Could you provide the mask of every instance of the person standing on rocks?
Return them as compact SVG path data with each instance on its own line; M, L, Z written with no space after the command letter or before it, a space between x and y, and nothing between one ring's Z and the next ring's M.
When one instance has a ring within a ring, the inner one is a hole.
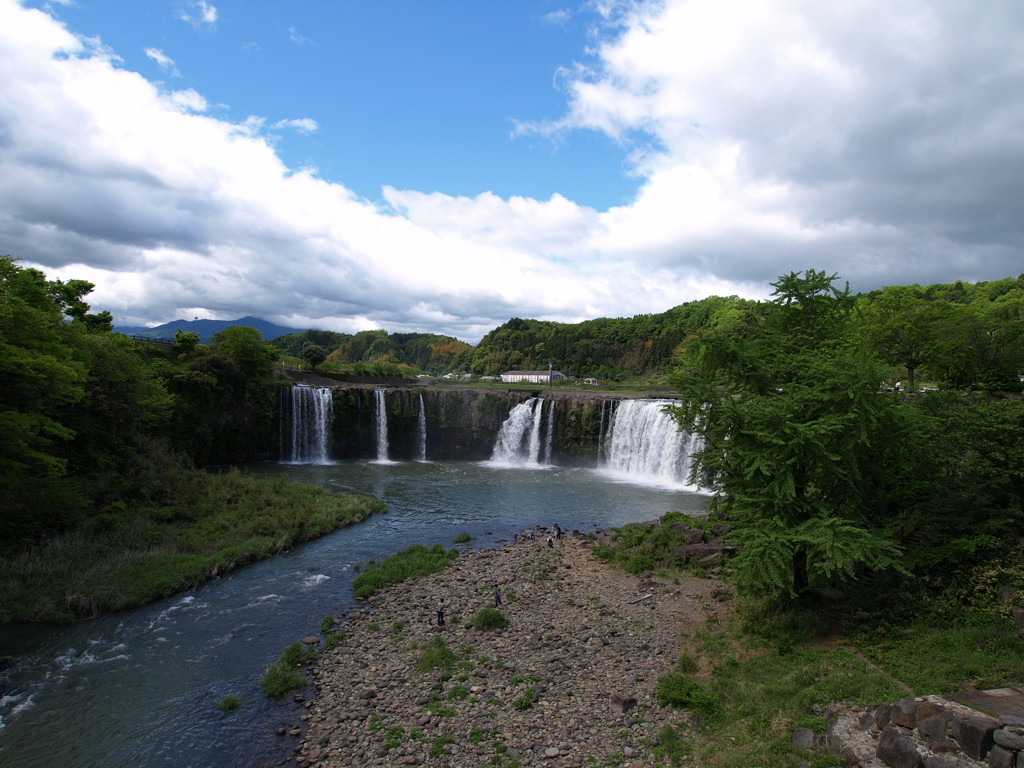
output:
M495 584L494 593L494 599L495 607L499 607L502 601L500 588Z
M436 614L436 618L437 626L444 626L445 624L444 611L445 613L444 601L442 597Z
M552 526L555 535L555 539L560 540L562 536L562 531L557 523Z

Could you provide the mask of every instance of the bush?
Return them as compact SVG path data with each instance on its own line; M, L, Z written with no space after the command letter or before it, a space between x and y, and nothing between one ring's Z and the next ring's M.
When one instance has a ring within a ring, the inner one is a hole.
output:
M456 544L461 544L470 542L474 538L467 532L461 532L454 538L453 542Z
M224 711L232 711L238 708L241 704L241 698L236 694L232 693L224 696L217 706Z
M672 673L659 678L657 693L658 702L659 706L671 706L679 708L688 708L694 713L706 720L713 720L720 710L720 705L717 699L710 693L702 688L695 680L680 673Z
M417 662L417 669L424 673L437 669L449 669L454 665L456 657L454 653L446 644L443 638L439 636L434 638L430 644L424 648Z
M260 682L266 696L271 697L281 696L291 691L304 688L308 682L301 674L299 670L282 662L278 662L267 669Z
M471 622L474 627L480 630L487 630L504 628L508 626L508 621L505 615L499 609L490 607L481 610L472 617Z
M514 702L513 705L515 709L522 711L532 708L535 692L532 687L528 687Z

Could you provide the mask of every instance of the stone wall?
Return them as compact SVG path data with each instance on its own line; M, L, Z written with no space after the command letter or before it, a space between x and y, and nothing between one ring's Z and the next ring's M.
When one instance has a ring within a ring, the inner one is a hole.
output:
M908 697L891 704L883 704L872 707L847 706L829 712L826 740L828 745L840 751L848 766L863 768L1004 768L1024 768L1024 717L1011 714L991 715L972 708L945 696L932 695L923 697ZM985 691L993 700L1019 698L1024 694L1014 688Z

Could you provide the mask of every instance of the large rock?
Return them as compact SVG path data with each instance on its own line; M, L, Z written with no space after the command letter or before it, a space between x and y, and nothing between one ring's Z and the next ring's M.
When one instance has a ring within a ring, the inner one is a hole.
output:
M912 697L906 697L896 701L892 708L891 722L896 725L909 729L915 728L917 724L917 714L918 702Z
M993 732L998 728L998 721L989 717L961 714L954 714L951 723L951 732L965 753L974 760L984 760L994 742Z
M924 759L918 751L915 742L907 736L901 733L898 728L889 725L881 734L876 752L878 758L893 768L924 768Z

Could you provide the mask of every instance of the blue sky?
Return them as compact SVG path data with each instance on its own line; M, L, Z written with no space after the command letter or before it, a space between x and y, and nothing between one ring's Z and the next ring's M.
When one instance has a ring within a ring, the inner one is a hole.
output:
M588 32L598 17L582 8L571 12L554 2L405 1L401 2L209 2L216 19L202 22L204 6L186 3L79 0L54 12L79 33L98 37L123 60L121 66L177 89L194 88L210 103L210 114L239 123L256 114L271 124L302 117L316 121L315 132L280 129L275 149L290 168L315 166L324 177L340 180L363 198L378 199L382 185L471 196L485 191L547 199L556 191L584 205L607 207L628 201L638 182L626 174L623 146L606 135L587 130L566 143L515 134L517 122L559 117L565 98L556 85L559 70L587 57ZM169 59L162 67L152 50Z
M868 0L846 5L793 0L596 0L244 2L237 0L0 0L0 249L53 276L94 281L92 303L124 324L158 324L181 316L231 319L251 314L298 328L441 332L472 341L514 315L564 321L655 312L713 294L764 297L779 274L812 267L837 272L858 291L887 285L994 279L1022 272L1024 169L1024 74L1019 55L1024 5L1008 0L979 4Z

